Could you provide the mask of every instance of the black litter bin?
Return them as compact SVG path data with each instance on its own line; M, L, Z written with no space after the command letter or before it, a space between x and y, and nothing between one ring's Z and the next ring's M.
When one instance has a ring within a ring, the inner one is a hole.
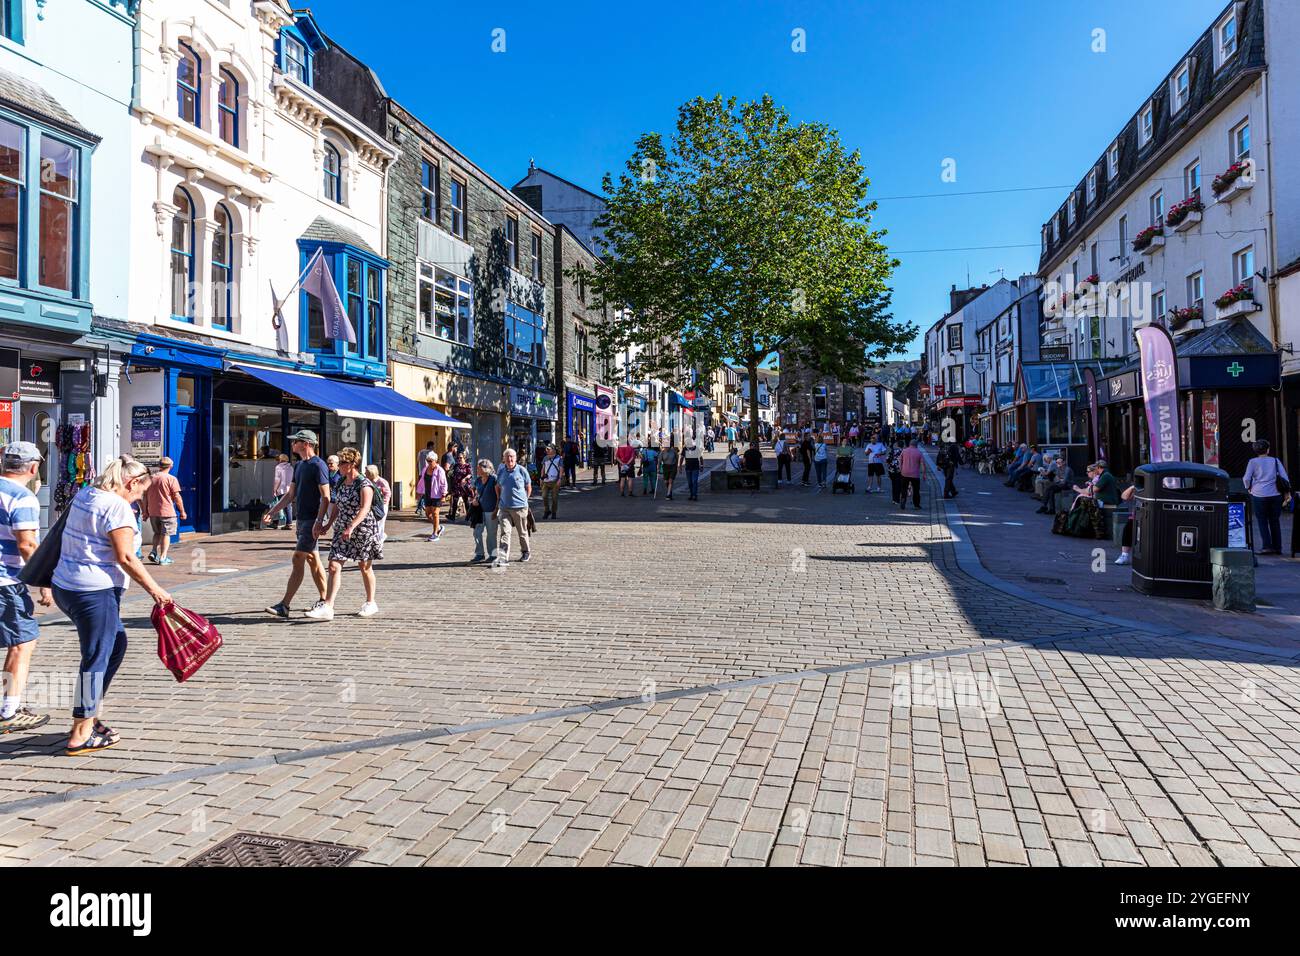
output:
M1212 548L1228 546L1229 476L1223 470L1210 466L1185 462L1167 462L1139 466L1134 472L1135 508L1132 562L1132 583L1135 589L1150 594L1208 599L1212 597L1212 567L1209 554Z

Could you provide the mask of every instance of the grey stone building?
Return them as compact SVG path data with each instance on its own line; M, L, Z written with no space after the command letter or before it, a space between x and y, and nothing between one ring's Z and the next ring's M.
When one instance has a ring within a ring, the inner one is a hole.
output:
M395 389L466 424L469 428L441 428L395 423L393 436L395 478L414 475L416 452L431 439L440 450L455 438L475 456L497 460L507 444L528 461L538 443L559 438L560 402L557 393L558 328L555 306L555 228L539 213L387 95L375 74L336 44L320 55L330 59L330 78L338 88L322 92L345 103L400 151L388 178L388 359Z
M777 423L783 427L801 426L809 423L816 427L835 421L846 427L861 420L863 409L863 382L847 383L822 375L783 354L780 359L780 386L777 392Z

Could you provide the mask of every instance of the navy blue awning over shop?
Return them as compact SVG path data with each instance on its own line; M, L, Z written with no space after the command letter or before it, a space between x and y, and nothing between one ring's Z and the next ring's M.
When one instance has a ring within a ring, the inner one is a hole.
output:
M231 369L243 372L312 405L331 411L339 416L469 429L469 425L401 395L389 387L348 383L313 374L272 370L248 365L234 365Z

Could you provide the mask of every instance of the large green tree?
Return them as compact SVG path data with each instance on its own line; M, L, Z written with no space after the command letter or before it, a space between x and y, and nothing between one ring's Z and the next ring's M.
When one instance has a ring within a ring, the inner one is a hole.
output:
M604 177L607 210L597 221L604 234L603 260L589 282L614 317L600 337L599 347L609 359L638 346L637 374L683 385L692 370L708 372L730 359L747 369L751 396L757 396L758 365L771 353L792 355L821 373L851 382L861 377L869 363L902 347L915 333L913 326L895 323L889 314L888 280L896 265L870 221L876 205L866 200L869 183L858 152L844 149L836 132L822 123L796 123L768 96L743 104L719 96L683 104L670 144L658 132L641 135L619 178ZM758 404L750 401L751 434L758 434Z

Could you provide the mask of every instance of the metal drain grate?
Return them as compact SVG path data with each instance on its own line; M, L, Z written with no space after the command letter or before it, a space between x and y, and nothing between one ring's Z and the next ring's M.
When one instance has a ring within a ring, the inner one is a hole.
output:
M363 851L359 849L328 843L241 832L230 837L199 855L184 865L196 867L345 867Z
M1065 585L1067 582L1063 579L1052 577L1029 575L1025 575L1025 580L1033 583L1059 585Z

